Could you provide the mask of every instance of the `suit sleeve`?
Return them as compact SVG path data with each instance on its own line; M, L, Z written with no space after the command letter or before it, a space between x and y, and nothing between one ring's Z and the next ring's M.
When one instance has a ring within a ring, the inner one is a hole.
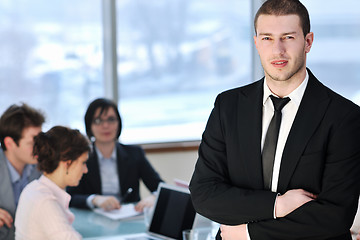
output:
M5 225L2 227L0 227L0 239L14 239L14 235L15 229L13 224L11 228L9 228Z
M234 182L229 173L228 164L228 148L226 138L227 131L231 130L228 126L224 126L221 115L221 95L219 95L215 101L215 105L211 113L205 130L202 137L202 141L199 148L199 155L190 184L191 197L196 211L202 215L214 221L222 224L235 225L273 218L274 205L277 194L269 191L264 191L261 189L253 189Z
M72 207L78 208L89 209L89 206L87 204L87 198L91 195L89 194L77 194L71 193L73 194L71 198L71 200L69 206ZM72 191L70 190L66 190L70 193Z
M276 193L247 187L237 182L235 183L229 173L228 164L228 153L229 143L226 139L226 135L231 129L223 123L221 98L218 97L205 129L199 151L199 156L190 185L191 195L195 209L202 215L222 224L235 225L247 223L251 240L284 239L324 239L345 234L349 232L356 210L359 193L360 159L360 118L359 109L354 107L335 125L329 130L326 148L317 156L323 159L316 159L324 162L323 169L322 188L316 201L312 201L302 206L283 218L273 219L273 210Z
M286 216L276 220L262 221L248 225L249 232L252 240L261 239L272 239L273 236L277 236L277 239L327 239L335 236L339 236L348 234L357 210L357 204L359 195L360 157L360 118L359 109L354 109L347 113L340 122L333 126L329 132L327 148L323 157L325 163L323 171L322 188L316 200L307 203ZM335 238L338 239L346 239L344 238Z

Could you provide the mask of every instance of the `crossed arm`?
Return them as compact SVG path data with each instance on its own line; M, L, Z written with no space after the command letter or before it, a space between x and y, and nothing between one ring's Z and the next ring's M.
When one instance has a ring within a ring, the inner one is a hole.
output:
M193 201L195 208L199 213L212 220L222 224L221 228L223 237L231 240L233 236L239 239L246 239L246 223L251 239L263 239L271 237L278 239L289 239L295 236L299 239L308 238L328 238L345 234L350 229L356 210L359 193L359 175L360 145L358 139L360 135L360 117L358 111L349 112L340 119L328 129L330 124L324 126L314 134L308 143L309 149L305 149L305 154L298 156L301 158L289 183L278 198L277 194L263 189L262 180L256 169L261 169L260 161L243 148L249 147L247 142L242 141L240 146L238 141L239 129L231 124L233 119L230 113L223 117L215 106L207 125L199 151L199 156L190 186ZM309 183L309 177L313 180L314 186L308 185L308 190L304 183ZM318 189L313 192L309 192L312 187ZM275 209L276 220L274 218L274 205ZM307 176L311 171L314 175ZM249 138L248 142L254 139Z
M275 207L275 212L276 218L284 217L306 203L313 200L317 197L316 195L301 189L288 190L284 195L278 196L276 200ZM221 235L222 239L227 240L246 240L247 238L246 224L237 225L233 226L229 225L220 225Z

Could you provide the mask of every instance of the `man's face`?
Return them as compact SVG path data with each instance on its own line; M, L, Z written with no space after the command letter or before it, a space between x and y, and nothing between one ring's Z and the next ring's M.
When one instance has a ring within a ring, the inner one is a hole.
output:
M274 16L276 15L260 15L258 19L256 29L257 34L254 38L255 44L259 54L266 78L270 81L302 81L305 77L306 71L306 55L310 50L313 40L313 33L308 33L305 38L300 23L300 17L296 15Z
M19 163L26 164L35 164L38 162L37 161L33 156L34 137L40 133L41 131L41 127L28 127L23 130L22 134L22 138L18 141L18 146L14 146L13 150L12 148L13 154L14 156Z

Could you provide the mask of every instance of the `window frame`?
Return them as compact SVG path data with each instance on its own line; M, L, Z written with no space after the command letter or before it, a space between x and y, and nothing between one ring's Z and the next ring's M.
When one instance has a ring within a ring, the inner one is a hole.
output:
M121 88L121 80L118 76L117 69L117 55L116 26L117 22L116 5L116 0L109 0L105 1L102 1L103 17L103 34L104 44L103 48L104 52L104 62L103 66L105 97L111 99L118 104L120 95L118 89L119 89L118 85L119 83ZM187 141L168 142L154 143L137 143L148 153L172 152L177 151L192 151L197 150L201 140L193 141ZM258 79L263 76L263 72L260 60L258 56L257 51L254 44L251 44L252 71L251 76L252 79ZM250 0L251 8L251 21L252 23L256 12L265 0ZM254 33L253 28L251 28L250 38Z

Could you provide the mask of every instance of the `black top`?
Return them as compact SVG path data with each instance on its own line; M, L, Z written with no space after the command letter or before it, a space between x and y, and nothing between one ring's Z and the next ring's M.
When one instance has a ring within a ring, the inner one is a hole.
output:
M156 191L159 183L163 181L146 158L143 150L139 146L127 145L116 143L116 151L118 175L119 176L121 196L124 196L129 188L134 189L129 195L128 193L124 202L136 202L140 200L139 185L140 180L142 180L150 192ZM68 187L67 190L72 197L70 203L70 207L87 208L86 199L92 194L102 195L100 171L99 168L98 158L95 148L91 152L87 163L88 173L83 176L78 186L76 187Z

